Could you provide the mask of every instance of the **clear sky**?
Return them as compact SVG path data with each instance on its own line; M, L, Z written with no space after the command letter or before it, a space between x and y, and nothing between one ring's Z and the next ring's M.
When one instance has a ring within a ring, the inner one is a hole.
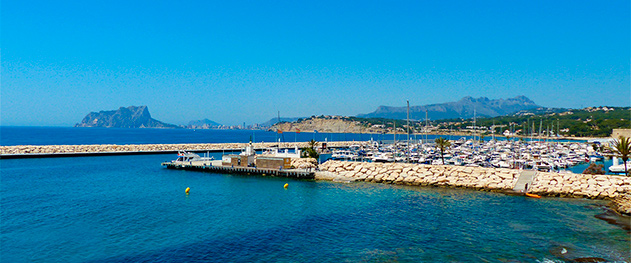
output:
M379 105L404 106L407 99L412 106L455 101L467 96L495 99L525 95L540 105L550 107L631 106L630 67L630 1L613 0L609 1L531 1L257 1L50 1L4 0L1 7L2 74L1 83L1 125L71 126L91 111L112 110L122 106L147 105L155 119L176 124L206 118L225 124L261 123L279 114L285 117L320 115L354 115L374 111Z

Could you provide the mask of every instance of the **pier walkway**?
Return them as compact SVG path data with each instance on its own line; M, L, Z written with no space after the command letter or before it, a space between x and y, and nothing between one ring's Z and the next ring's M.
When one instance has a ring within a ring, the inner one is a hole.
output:
M193 162L189 163L175 162L163 162L162 165L169 169L174 169L191 171L195 171L215 173L251 175L272 176L299 179L315 179L315 172L302 169L288 169L284 170L249 167L242 167L222 166L220 161L215 161L213 162Z
M527 192L528 190L528 186L531 185L533 180L537 173L537 171L533 170L522 170L520 174L514 187L513 190L517 192Z

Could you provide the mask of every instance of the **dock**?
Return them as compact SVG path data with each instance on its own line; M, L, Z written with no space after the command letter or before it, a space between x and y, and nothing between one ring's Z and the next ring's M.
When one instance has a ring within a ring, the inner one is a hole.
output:
M212 162L192 162L188 163L176 162L163 162L162 165L169 169L215 173L249 175L269 176L299 179L315 179L315 171L307 171L303 169L268 169L252 167L245 167L223 166L221 165L221 161L214 161Z

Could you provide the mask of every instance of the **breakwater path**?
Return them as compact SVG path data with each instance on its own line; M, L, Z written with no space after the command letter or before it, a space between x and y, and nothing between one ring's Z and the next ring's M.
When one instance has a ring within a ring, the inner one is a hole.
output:
M0 146L0 158L6 159L13 158L29 158L52 157L103 155L143 154L153 154L174 153L180 150L193 151L208 151L212 152L223 151L238 151L244 149L249 143L195 143L193 144L137 144L121 145L109 144L87 145L30 145L8 146ZM253 143L253 146L256 150L260 150L272 147L278 147L286 149L297 147L301 148L308 147L308 142L286 142L276 143ZM333 148L344 147L360 143L355 141L338 141L327 143L327 147Z
M517 183L522 171L514 169L490 168L455 166L394 163L375 163L332 161L327 161L319 166L320 172L316 173L316 179L344 181L357 181L424 186L459 187L490 191L512 192ZM546 196L573 197L579 197L597 199L610 199L614 200L615 209L622 213L631 214L631 177L608 175L596 175L565 173L536 172L526 189L530 193Z

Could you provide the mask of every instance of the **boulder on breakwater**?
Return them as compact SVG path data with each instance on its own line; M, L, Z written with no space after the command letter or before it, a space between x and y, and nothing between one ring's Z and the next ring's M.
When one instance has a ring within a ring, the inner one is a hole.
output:
M631 193L627 193L625 194L620 196L613 199L612 204L612 208L616 211L622 214L631 216Z
M318 165L318 161L314 158L292 158L291 161L291 165L293 168L304 169L315 169Z

